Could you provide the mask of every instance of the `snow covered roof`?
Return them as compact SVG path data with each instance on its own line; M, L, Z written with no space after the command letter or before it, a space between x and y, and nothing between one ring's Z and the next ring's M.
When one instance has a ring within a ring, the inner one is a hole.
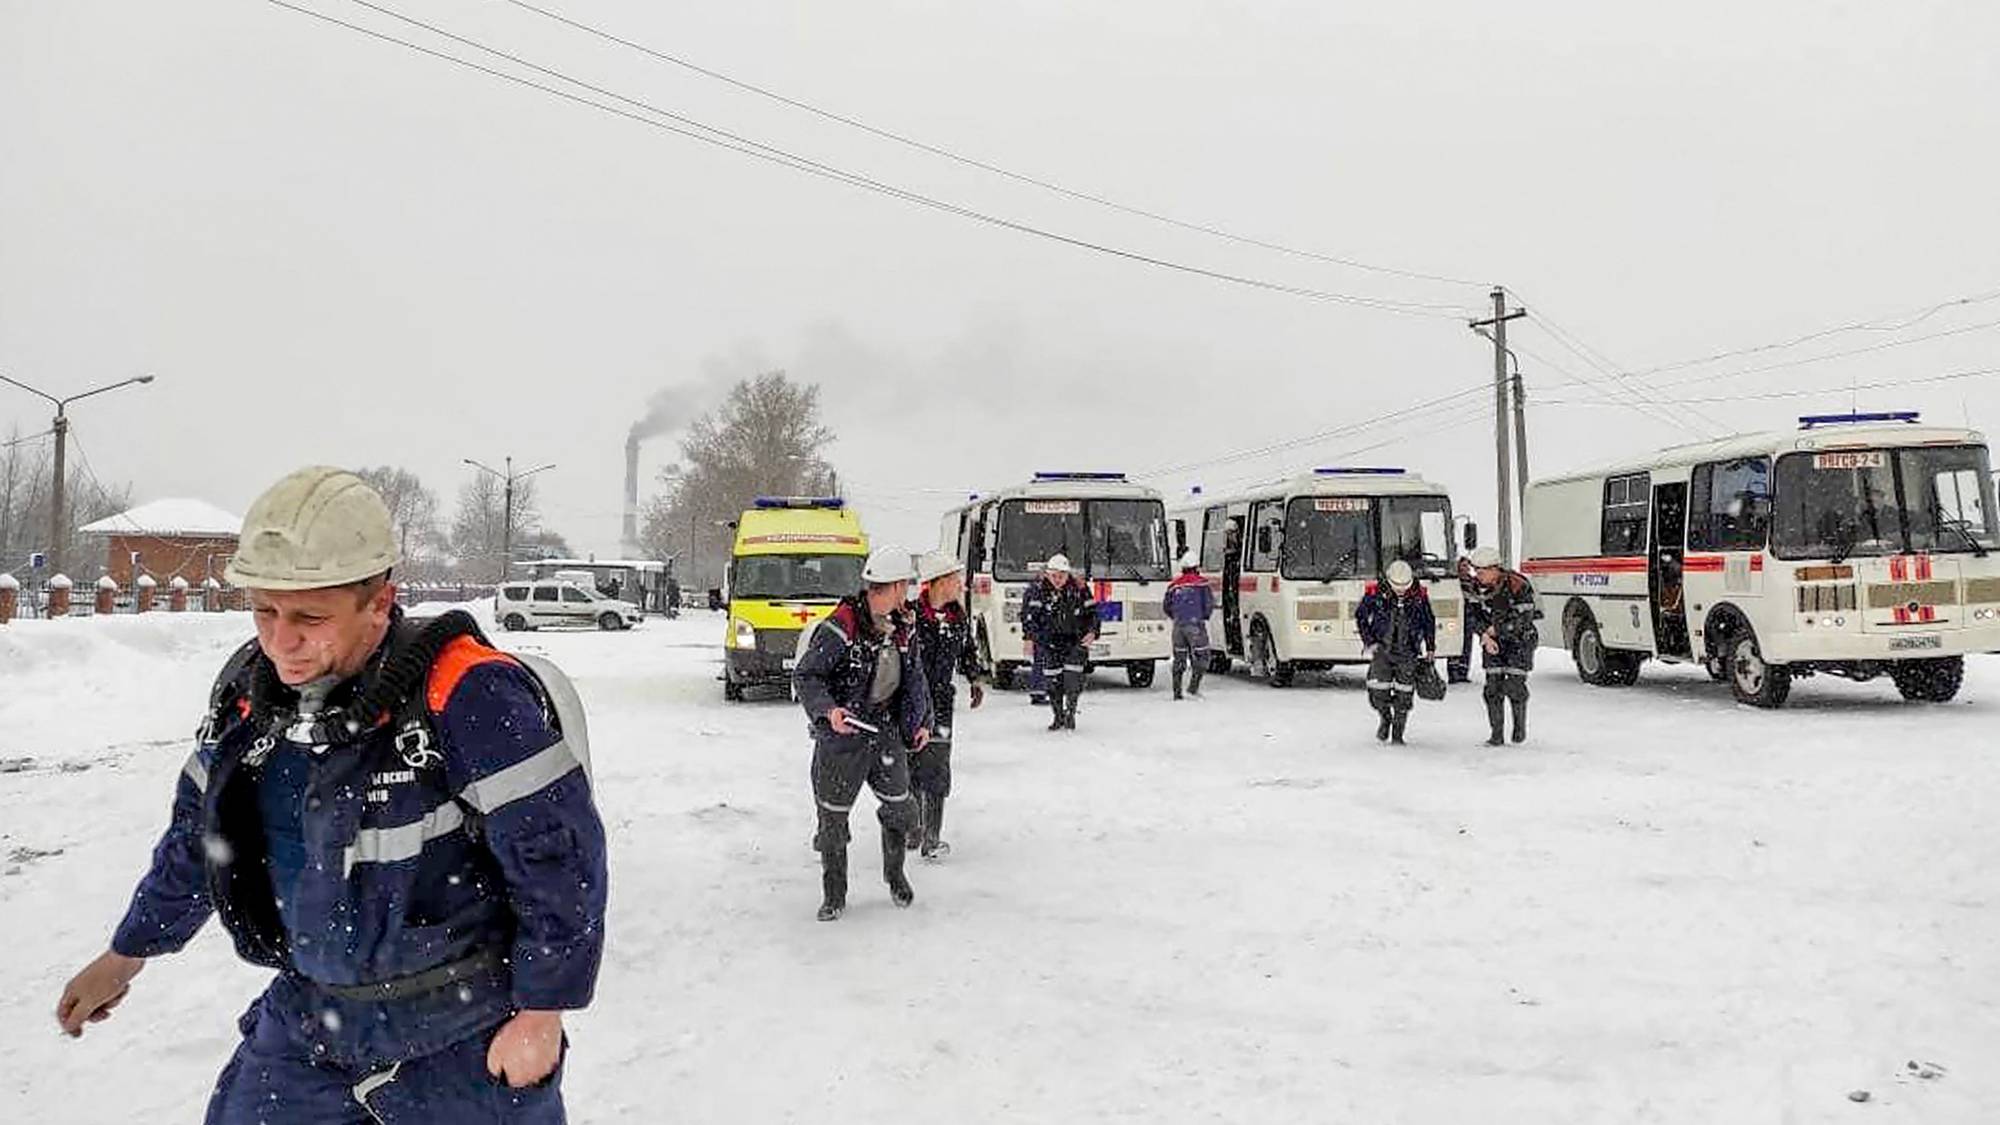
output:
M201 500L184 498L169 498L151 502L80 528L80 533L96 535L143 535L234 538L240 534L242 518Z

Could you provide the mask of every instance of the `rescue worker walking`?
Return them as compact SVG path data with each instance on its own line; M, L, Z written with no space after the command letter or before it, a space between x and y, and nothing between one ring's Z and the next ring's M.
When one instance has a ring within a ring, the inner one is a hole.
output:
M1366 680L1370 704L1380 715L1376 738L1403 746L1408 718L1413 707L1420 664L1435 659L1435 617L1423 587L1416 583L1409 563L1399 559L1390 563L1381 582L1371 584L1356 612L1356 625L1371 660Z
M1053 712L1049 730L1075 729L1075 718L1088 664L1089 647L1097 640L1099 626L1097 605L1085 580L1073 574L1068 557L1057 553L1046 562L1042 581L1032 585L1023 600L1021 615L1028 648L1040 667Z
M876 795L882 833L883 876L897 907L908 907L915 897L904 872L907 836L919 830L910 779L909 750L924 752L931 736L931 704L914 623L904 605L914 572L908 551L886 546L871 553L863 567L864 589L843 599L813 630L794 670L797 696L808 718L815 745L811 773L818 828L813 842L822 859L824 895L817 917L822 921L838 920L846 908L850 812L864 784Z
M1467 603L1466 631L1480 643L1485 681L1483 691L1490 731L1487 746L1501 746L1505 740L1505 712L1512 708L1512 742L1523 743L1527 736L1528 681L1539 639L1535 621L1540 615L1532 585L1524 575L1502 567L1498 551L1487 546L1474 552L1471 559L1475 577Z
M69 1036L111 1016L149 959L181 950L216 913L244 959L278 974L238 1023L243 1038L214 1088L205 1118L210 1125L286 1122L560 1123L564 1012L589 1005L600 966L606 901L605 838L582 761L580 710L573 745L561 728L562 703L529 667L486 646L470 616L455 612L422 624L401 615L390 573L399 560L389 514L378 494L352 473L316 466L286 476L252 505L227 579L249 591L258 637L231 657L213 688L197 747L180 774L169 824L108 950L67 983L55 1014Z
M908 842L926 860L939 861L951 851L941 837L945 803L952 790L952 757L957 674L968 680L970 709L978 709L984 701L984 672L971 637L970 622L963 603L964 567L954 556L938 551L919 560L918 579L922 585L917 618L918 639L933 713L929 743L911 759L912 787L917 800L920 832L912 834Z
M1172 624L1172 665L1173 699L1183 699L1183 680L1191 664L1192 674L1187 686L1188 693L1199 699L1201 685L1209 660L1208 620L1214 610L1214 596L1207 580L1199 572L1199 557L1191 550L1181 558L1181 573L1169 585L1163 598L1163 611Z

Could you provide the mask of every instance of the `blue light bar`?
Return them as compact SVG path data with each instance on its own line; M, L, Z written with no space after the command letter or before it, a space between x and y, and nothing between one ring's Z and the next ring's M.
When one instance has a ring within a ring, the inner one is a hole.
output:
M1051 481L1087 481L1124 482L1128 479L1123 472L1035 472L1033 479L1038 482Z
M1799 416L1800 428L1808 430L1821 426L1890 423L1899 422L1913 424L1918 422L1921 413L1917 411L1897 411L1893 412L1856 412L1845 414Z
M1383 476L1406 475L1406 469L1393 467L1321 467L1314 470L1315 475L1374 475Z
M765 510L778 509L819 509L838 510L845 507L844 499L837 497L757 497L753 503L756 508Z

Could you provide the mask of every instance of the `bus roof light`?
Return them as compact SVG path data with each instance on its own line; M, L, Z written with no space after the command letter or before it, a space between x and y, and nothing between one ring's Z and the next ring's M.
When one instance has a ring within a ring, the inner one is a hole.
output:
M1128 479L1124 472L1076 472L1072 471L1038 472L1034 474L1034 480L1038 482L1065 481L1087 481L1124 482Z
M1810 430L1821 426L1890 423L1900 423L1916 424L1921 416L1919 411L1892 411L1888 412L1852 412L1845 414L1810 415L1798 417L1802 430Z
M1315 475L1405 475L1406 469L1398 467L1321 467L1314 470Z

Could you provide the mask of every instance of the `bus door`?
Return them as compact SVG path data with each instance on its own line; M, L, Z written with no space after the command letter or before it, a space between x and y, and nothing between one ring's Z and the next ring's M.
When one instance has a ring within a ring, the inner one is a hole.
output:
M1663 656L1692 658L1683 578L1688 512L1688 486L1686 482L1659 483L1654 488L1652 521L1654 542L1649 565L1649 586L1656 650Z
M1241 598L1240 583L1245 546L1242 516L1229 516L1226 525L1221 598L1223 617L1224 640L1227 652L1240 655L1244 652L1243 632L1241 622Z

